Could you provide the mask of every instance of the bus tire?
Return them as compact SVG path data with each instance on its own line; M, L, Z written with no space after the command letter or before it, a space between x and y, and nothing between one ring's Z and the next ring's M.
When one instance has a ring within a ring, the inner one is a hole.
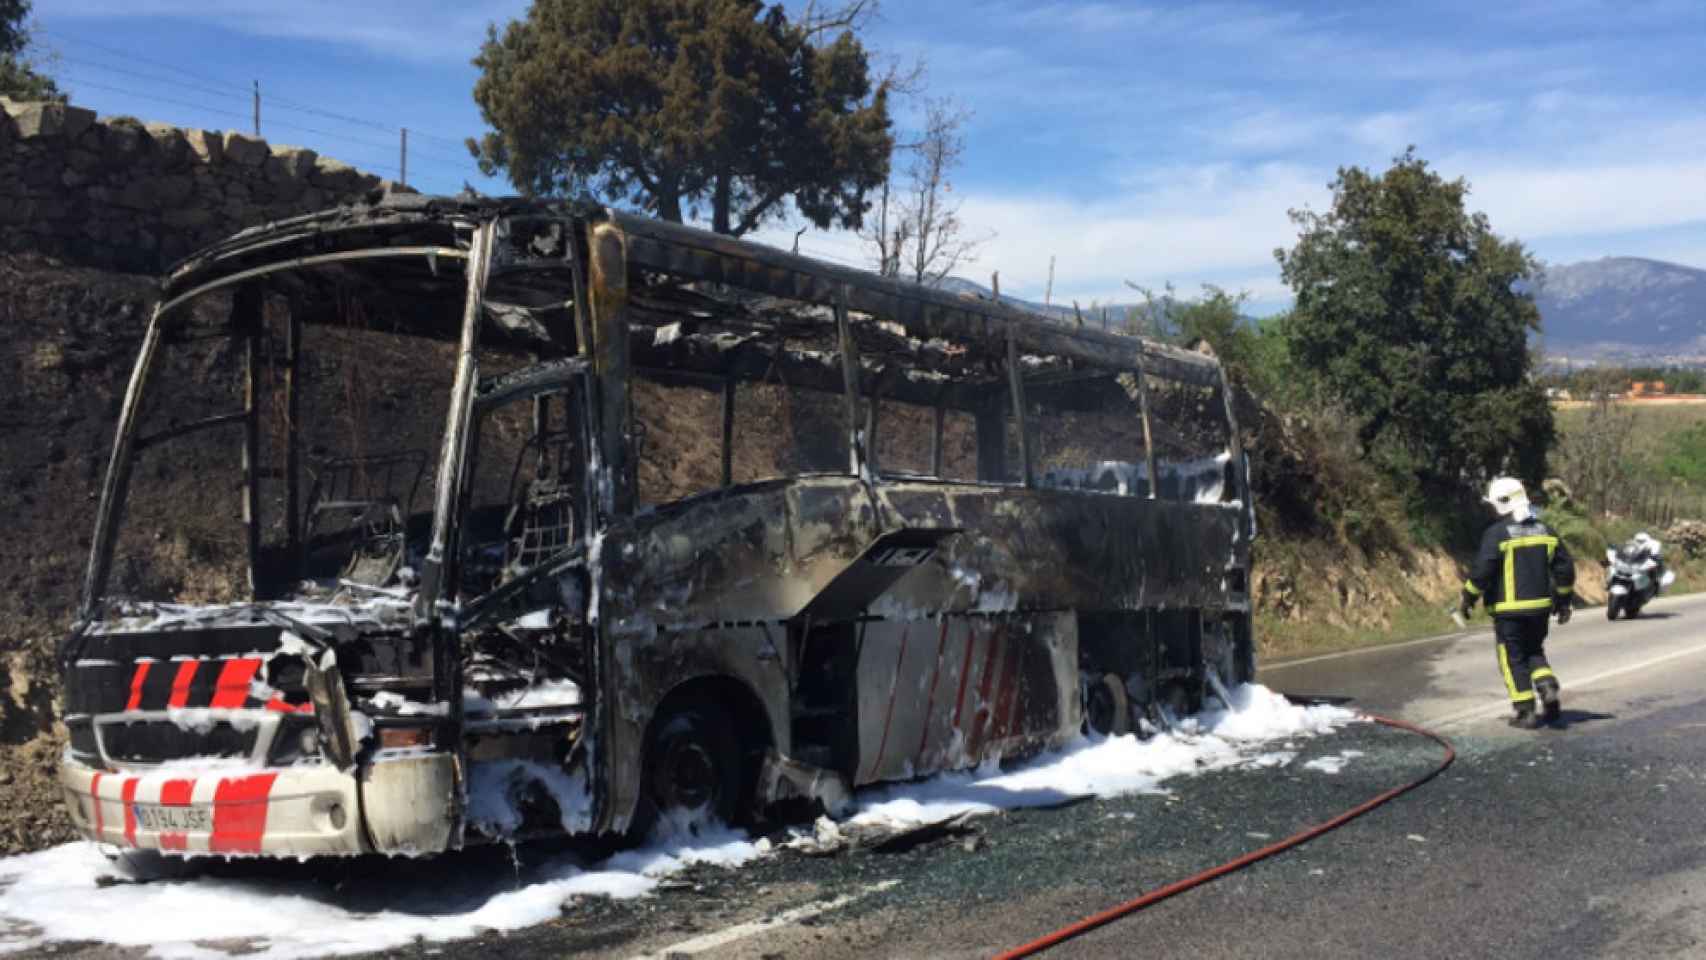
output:
M693 698L668 706L654 721L645 754L644 786L639 823L646 833L657 820L709 815L724 823L733 823L739 811L743 771L742 757L729 713L720 705L705 699Z
M1130 703L1123 682L1114 674L1108 673L1090 682L1086 693L1085 722L1088 732L1106 736L1119 736L1131 731L1131 716Z

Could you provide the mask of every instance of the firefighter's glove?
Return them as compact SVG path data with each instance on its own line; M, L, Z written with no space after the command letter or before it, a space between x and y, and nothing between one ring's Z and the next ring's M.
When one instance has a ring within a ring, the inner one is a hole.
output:
M1477 599L1475 595L1466 590L1462 592L1460 600L1460 613L1466 619L1472 615Z
M1554 599L1553 611L1556 616L1558 625L1569 623L1573 613L1570 596L1560 596Z

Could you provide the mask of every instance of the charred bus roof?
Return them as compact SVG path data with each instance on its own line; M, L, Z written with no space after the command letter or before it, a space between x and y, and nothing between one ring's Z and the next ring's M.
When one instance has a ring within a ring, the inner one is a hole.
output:
M166 311L201 294L263 277L304 322L349 322L345 306L353 298L363 299L368 324L388 332L453 341L459 336L467 278L455 262L468 259L472 233L480 223L503 220L484 300L488 320L482 338L549 357L578 354L573 316L578 272L584 274L586 235L604 226L619 232L629 270L627 316L637 367L741 375L743 343L779 333L798 346L834 332L830 309L841 295L855 318L880 321L857 324L861 357L884 357L906 372L892 388L904 395L910 382L936 400L957 405L940 390L945 381L999 380L993 372L1013 351L1026 358L1027 377L1059 370L1142 370L1176 380L1212 386L1222 379L1218 364L1210 357L1144 339L1069 326L1006 302L941 291L690 227L610 210L590 203L391 194L370 205L343 207L254 227L200 251L172 267L162 283ZM763 349L743 361L754 365L803 360ZM807 377L822 363L806 363L800 373Z

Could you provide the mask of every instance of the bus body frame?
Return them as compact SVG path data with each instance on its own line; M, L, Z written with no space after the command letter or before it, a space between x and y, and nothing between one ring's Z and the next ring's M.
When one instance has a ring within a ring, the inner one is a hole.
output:
M398 196L264 226L203 250L169 271L124 400L98 514L79 615L61 649L72 743L60 775L69 812L85 836L121 849L273 855L436 852L476 841L542 833L629 833L681 808L733 817L795 799L837 808L859 786L1009 758L1196 709L1212 683L1252 680L1249 478L1224 372L1211 357L1131 337L1071 328L1007 303L946 293L595 205ZM241 425L242 527L249 596L216 605L121 600L112 586L115 549L139 456ZM305 326L350 324L352 297L386 313L370 327L453 345L454 374L435 461L363 456L323 462L311 482L301 441L313 356L302 351ZM231 303L221 331L244 362L243 409L142 434L151 381L194 305L218 295ZM720 430L715 480L647 502L656 460ZM401 463L431 477L431 511L410 512L412 496L351 492ZM788 460L772 477L736 477L743 468ZM741 415L783 421L780 429L736 425ZM758 462L740 450L747 439L769 445ZM356 517L334 536L322 518Z

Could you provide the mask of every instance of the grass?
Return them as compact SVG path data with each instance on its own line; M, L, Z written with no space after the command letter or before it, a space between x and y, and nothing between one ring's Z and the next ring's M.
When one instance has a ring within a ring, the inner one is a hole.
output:
M1362 546L1348 518L1324 538L1269 536L1257 542L1256 563L1262 596L1255 618L1259 659L1274 659L1371 647L1457 631L1448 611L1457 601L1465 559L1419 542L1412 531L1399 535L1403 543L1379 542ZM1706 404L1625 407L1634 414L1629 470L1675 492L1672 503L1694 517L1693 504L1706 504L1706 479L1691 485L1684 477L1706 477ZM1556 506L1545 510L1546 520L1556 528L1578 561L1578 581L1589 595L1598 597L1603 580L1597 563L1608 547L1622 544L1643 528L1663 540L1665 533L1628 518L1589 517L1570 507ZM1706 592L1706 557L1689 559L1672 543L1665 558L1678 577L1668 593ZM1585 408L1556 410L1559 433L1581 428L1588 414ZM1401 503L1383 502L1367 506L1370 516L1403 516ZM1472 624L1486 624L1485 614L1479 612ZM1700 461L1698 474L1688 473L1695 459Z
M1258 645L1258 662L1381 646L1425 637L1449 634L1460 629L1450 617L1448 605L1457 602L1455 596L1442 602L1431 602L1418 596L1386 611L1390 619L1387 626L1338 626L1308 615L1298 620L1286 620L1261 611L1256 614L1255 627ZM1689 558L1680 554L1666 557L1667 565L1677 574L1675 583L1665 591L1667 596L1706 591L1706 557ZM1578 580L1601 576L1592 564L1599 554L1581 554L1586 564L1578 564ZM1485 627L1489 622L1484 610L1478 609L1469 627ZM1596 604L1586 609L1599 609L1602 605Z
M1620 465L1636 490L1656 491L1655 495L1680 517L1699 517L1706 512L1706 404L1649 405L1623 404L1615 408L1618 416L1631 418L1626 462ZM1572 407L1553 411L1560 438L1566 438L1587 424L1590 408Z
M1315 622L1289 622L1261 613L1257 613L1255 625L1259 648L1258 663L1268 660L1373 647L1452 632L1458 629L1443 605L1414 600L1389 611L1390 625L1384 628L1375 626L1346 628Z
M1644 404L1622 404L1615 408L1619 413L1630 412L1634 415L1635 430L1633 452L1645 456L1661 456L1668 451L1667 440L1671 435L1706 422L1706 404L1642 405ZM1554 409L1554 420L1559 434L1568 434L1572 428L1580 428L1587 420L1590 408L1585 406Z
M1391 553L1374 560L1345 542L1272 538L1259 541L1256 561L1269 590L1255 617L1259 661L1372 647L1458 631L1449 613L1459 597L1462 558L1453 558L1436 549L1410 545L1405 560ZM1577 561L1578 583L1596 603L1604 580L1597 564L1609 546L1623 544L1641 527L1631 519L1592 518L1561 508L1547 511L1546 519L1557 529ZM1688 558L1673 544L1667 548L1667 564L1678 575L1668 594L1706 592L1706 557ZM1486 625L1485 613L1479 610L1473 624Z

